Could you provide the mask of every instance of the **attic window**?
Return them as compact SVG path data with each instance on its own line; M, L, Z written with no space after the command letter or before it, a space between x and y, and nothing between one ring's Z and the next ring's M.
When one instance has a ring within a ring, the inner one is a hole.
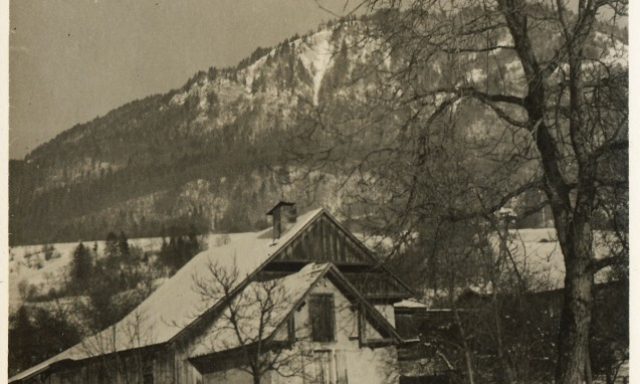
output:
M312 333L312 340L319 342L329 342L335 340L335 322L334 299L333 294L315 294L310 296L309 303L309 315L311 323Z

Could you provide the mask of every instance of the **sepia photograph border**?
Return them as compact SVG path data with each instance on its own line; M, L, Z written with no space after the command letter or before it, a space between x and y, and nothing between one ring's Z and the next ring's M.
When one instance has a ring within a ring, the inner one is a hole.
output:
M9 88L9 0L0 0L0 30L2 34L0 41L0 49L4 54L0 55L0 123L2 128L0 138L2 164L0 171L3 181L0 185L0 195L2 199L0 219L0 250L0 320L0 384L8 381L8 362L9 272L8 182L9 146L9 115L10 111ZM633 254L640 252L638 237L640 233L640 204L639 200L640 184L639 171L634 166L640 163L640 102L640 47L638 43L640 36L640 25L635 23L640 21L640 3L636 1L629 8L629 40L630 44L629 61L630 90L629 101L630 108L629 127L635 127L629 131L630 150L629 155L630 182L629 187L630 196L629 209L630 251ZM640 300L640 283L630 276L630 362L629 366L631 381L640 380L640 342L640 310L636 305ZM640 260L635 256L629 258L629 274L638 276L640 272Z

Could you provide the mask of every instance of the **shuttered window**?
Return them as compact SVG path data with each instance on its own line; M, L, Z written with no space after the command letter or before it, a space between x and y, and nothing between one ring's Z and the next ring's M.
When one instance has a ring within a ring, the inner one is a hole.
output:
M334 299L333 294L316 294L310 296L309 305L309 312L312 330L312 340L320 342L335 341L335 322Z

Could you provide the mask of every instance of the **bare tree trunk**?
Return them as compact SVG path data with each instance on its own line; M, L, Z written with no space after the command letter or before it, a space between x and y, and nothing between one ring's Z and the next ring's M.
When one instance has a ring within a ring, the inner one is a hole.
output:
M586 152L583 112L584 94L581 69L581 48L593 20L584 15L577 26L569 50L570 73L569 78L570 102L569 131L578 169L578 180L574 195L561 170L561 159L555 139L545 121L546 90L544 84L544 74L534 52L527 30L527 18L521 11L522 3L514 4L505 0L500 0L501 7L515 43L516 50L530 86L523 106L527 110L530 130L534 133L545 177L545 191L551 204L557 236L563 252L566 273L555 379L557 384L579 384L583 382L585 370L585 362L588 357L591 310L593 298L593 273L591 269L592 251L592 230L591 223L595 190L594 182L595 170Z
M504 346L503 337L501 315L498 304L497 292L494 288L493 298L492 302L494 322L496 330L496 336L498 357L499 361L504 373L502 380L504 382L511 384L516 382L514 373L508 360L504 350ZM496 286L494 282L494 286Z
M590 271L591 243L591 234L579 236L575 236L575 228L564 242L563 247L566 271L564 297L564 303L562 311L558 347L558 359L556 369L556 384L575 384L582 383L585 378L585 363L589 357L589 332L591 320L591 312L593 300L593 275ZM583 231L590 230L590 226L582 224Z
M467 335L459 315L457 307L456 308L454 304L453 309L454 318L460 335L461 340L461 344L464 350L464 356L465 366L467 373L468 384L475 384L474 371L471 349L467 342Z
M492 300L493 314L496 336L498 358L503 371L502 381L510 384L516 382L516 377L507 356L505 352L503 337L503 329L498 292L499 282L493 265L493 261L490 257L489 263L490 269L490 276L492 287ZM499 258L505 260L507 257L508 248L507 241L509 234L508 219L504 219L503 227L498 230L503 232L500 238L500 249Z
M590 356L587 356L587 358L585 366L585 380L586 384L592 384L593 382L592 372L591 365L591 361Z

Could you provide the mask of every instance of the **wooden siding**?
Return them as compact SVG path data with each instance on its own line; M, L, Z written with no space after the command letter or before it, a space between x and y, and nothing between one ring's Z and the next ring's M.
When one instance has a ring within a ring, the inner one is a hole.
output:
M392 277L381 270L368 268L357 272L349 272L341 271L345 277L366 299L376 301L392 301L405 298L410 297L405 288ZM283 277L301 268L304 264L295 264L292 270L288 269L286 265L279 262L271 269L262 270L258 275L256 279L264 281Z
M298 238L289 246L273 261L306 262L331 262L338 266L343 265L374 265L375 261L357 243L327 218L323 216L307 228L299 238Z
M167 351L154 351L146 349L126 352L116 355L107 355L97 356L77 362L69 361L30 379L25 380L26 383L71 384L97 384L120 383L144 383L152 377L154 383L170 383L174 382L173 378L172 353Z
M401 284L388 274L383 271L378 269L378 270L363 272L343 272L343 274L352 285L368 299L383 299L388 298L390 299L405 298L409 296L406 289Z
M261 272L258 278L263 280L280 277L298 270L308 263L323 263L330 262L337 266L353 285L368 299L387 300L401 299L411 297L412 293L394 277L383 268L378 265L378 261L360 244L329 218L325 216L321 216L275 258Z

